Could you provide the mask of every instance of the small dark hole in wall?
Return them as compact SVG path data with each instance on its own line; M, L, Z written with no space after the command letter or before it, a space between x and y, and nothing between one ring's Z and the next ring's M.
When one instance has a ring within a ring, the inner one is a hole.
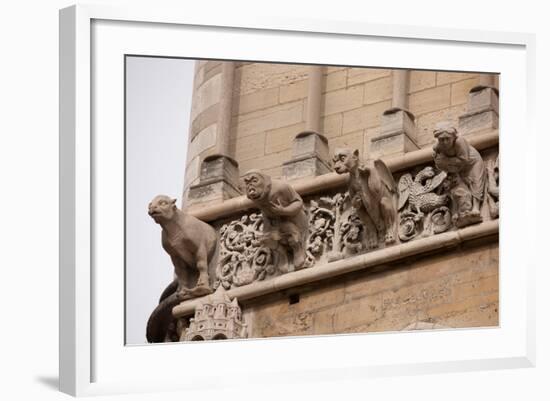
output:
M300 302L300 295L298 294L293 294L289 296L289 303L290 305L295 304Z

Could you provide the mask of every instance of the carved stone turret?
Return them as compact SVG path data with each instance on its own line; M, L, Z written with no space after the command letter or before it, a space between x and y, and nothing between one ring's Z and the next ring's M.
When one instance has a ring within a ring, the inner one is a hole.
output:
M242 319L242 314L236 297L231 301L225 292L223 286L219 286L215 293L207 297L196 307L194 318L190 318L190 326L186 329L183 340L192 341L231 339L246 338L248 334L246 330L247 326Z

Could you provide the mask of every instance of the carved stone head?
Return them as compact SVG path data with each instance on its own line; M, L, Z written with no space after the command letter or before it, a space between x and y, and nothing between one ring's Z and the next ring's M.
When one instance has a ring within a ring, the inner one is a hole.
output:
M456 128L449 122L441 122L436 125L434 132L434 136L438 142L438 149L441 151L449 151L453 147L458 134Z
M269 194L271 187L271 177L263 173L258 170L250 170L243 176L243 180L245 185L246 195L249 199L254 201L259 200L265 198Z
M175 216L177 208L176 204L176 198L173 199L168 196L164 195L158 195L148 204L148 213L153 219L157 223L170 220Z
M339 174L343 174L349 172L355 171L359 165L359 151L348 148L336 148L333 158L333 167L335 171Z

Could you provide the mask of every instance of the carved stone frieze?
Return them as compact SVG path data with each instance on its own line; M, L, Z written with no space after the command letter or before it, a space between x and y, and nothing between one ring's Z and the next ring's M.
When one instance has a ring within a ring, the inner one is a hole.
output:
M447 176L447 172L440 172L436 174L435 169L431 166L427 166L420 171L415 175L414 180L410 173L406 173L401 176L398 183L399 195L399 199L398 208L400 212L398 232L401 241L408 241L420 235L423 236L440 233L448 230L451 226L451 214L448 206L450 199L449 194L442 192L442 185Z
M262 280L276 272L278 265L285 265L287 261L280 259L283 255L262 244L261 240L263 235L263 220L261 215L257 213L244 215L239 219L223 225L220 230L219 250L218 261L216 268L216 280L213 284L215 288L222 286L226 289L236 286L246 285L258 280Z
M498 155L495 161L489 161L487 166L488 176L488 182L487 186L489 209L490 215L493 219L499 217L499 157Z

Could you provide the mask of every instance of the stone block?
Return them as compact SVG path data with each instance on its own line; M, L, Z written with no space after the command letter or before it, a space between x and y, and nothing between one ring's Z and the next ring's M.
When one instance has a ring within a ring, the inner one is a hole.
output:
M347 70L343 69L345 70L340 70L326 74L323 82L322 91L323 93L338 90L346 87L347 79Z
M361 67L357 68L348 68L348 76L347 85L351 86L374 80L379 78L386 77L391 75L391 70L387 69L375 68L366 68Z
M246 137L236 138L236 141L234 145L234 155L235 159L239 162L250 159L260 157L264 155L265 144L266 140L266 134L262 132L255 135L247 136Z
M270 88L270 89L259 91L233 98L232 107L232 115L243 114L258 110L267 108L278 104L279 92L279 88Z
M371 104L378 103L382 101L387 100L392 98L392 94L393 82L392 77L386 77L367 82L364 86L364 96L363 100L364 104Z
M265 148L265 153L268 154L280 152L286 150L291 149L293 141L297 134L302 131L305 127L305 123L302 122L297 124L273 130L266 131ZM251 136L252 139L256 136Z
M217 103L204 110L196 116L191 125L191 138L193 138L204 129L217 122L219 117L219 103Z
M284 103L297 100L299 99L303 99L307 97L308 89L308 79L305 80L297 81L290 84L286 85L280 87L279 100L278 98L279 103Z
M468 101L467 112L459 117L459 130L465 135L473 132L477 132L487 130L498 129L499 125L499 105L498 92L495 88L482 86L476 86L470 90Z
M192 105L191 110L191 121L195 120L196 116L214 104L219 103L221 94L221 74L219 74L206 81L198 88L194 92Z
M291 179L321 175L330 172L328 144L327 138L313 131L305 131L298 134L293 141L292 159L284 163L283 168L283 176L289 179Z
M405 133L398 134L384 137L383 136L372 138L370 144L368 158L378 158L402 155L407 152L413 151L419 149L418 145L414 142Z
M497 113L491 110L489 111L468 113L459 117L459 130L461 134L466 135L474 132L478 132L488 130L499 129L499 117Z
M424 90L419 92L413 93L409 96L409 111L413 113L417 117L425 113L434 111L446 108L450 106L450 84L445 86L442 86Z
M234 119L234 128L238 137L242 137L262 132L292 125L302 122L304 109L303 101L297 101L276 106L249 113L245 115L241 115Z
M337 148L348 148L357 149L362 152L364 145L364 140L365 130L359 130L354 132L334 138L329 139L329 155Z
M322 135L313 131L303 131L296 136L293 142L292 153L294 158L316 155L322 160L329 160L328 147L328 140Z
M292 180L307 177L313 177L325 174L330 173L331 169L327 163L315 156L307 157L293 159L284 163L282 167L282 175L285 179Z
M379 136L372 138L369 150L369 158L378 158L384 156L393 156L403 154L410 151L420 149L416 142L416 130L413 116L407 111L395 108L391 108L383 113Z
M417 92L426 89L431 88L436 86L436 73L432 71L418 71L414 70L410 72L409 89L409 93Z
M475 77L470 79L465 80L454 83L451 86L451 105L456 105L466 103L468 102L469 92L470 94L471 89L478 85L479 81L479 77Z
M451 83L465 80L477 77L479 77L479 74L475 73L450 72L449 72L443 71L436 73L437 77L436 81L438 86L445 85Z
M239 180L239 172L238 163L234 160L226 156L215 154L204 159L201 165L200 179L198 184L193 185L189 188L187 205L192 205L198 203L202 203L217 200L224 200L241 195L238 184Z
M244 160L239 163L240 170L244 173L251 169L257 169L265 171L279 167L283 165L283 163L291 159L291 148L283 151L275 153L268 154L251 159Z
M326 116L332 114L354 109L360 107L363 103L363 88L359 86L326 93L323 99L321 108L322 110L322 115Z
M336 137L342 135L343 127L343 113L336 113L338 114L333 114L325 117L321 119L320 129L327 138L331 138Z
M356 131L362 129L371 128L380 125L381 119L383 112L391 107L391 101L385 101L365 106L350 111L346 111L343 116L343 125L342 130L343 134Z
M208 127L204 129L195 136L191 141L188 152L188 158L191 159L201 154L205 150L215 145L216 143L216 138L217 124L213 124Z
M260 90L284 86L303 80L307 79L308 75L308 66L303 65L287 64L257 63L251 63L237 68L235 72L235 95L241 95L251 93Z
M499 98L497 90L493 88L486 87L481 89L473 88L477 90L470 91L469 95L468 104L468 112L479 112L491 110L499 114Z

